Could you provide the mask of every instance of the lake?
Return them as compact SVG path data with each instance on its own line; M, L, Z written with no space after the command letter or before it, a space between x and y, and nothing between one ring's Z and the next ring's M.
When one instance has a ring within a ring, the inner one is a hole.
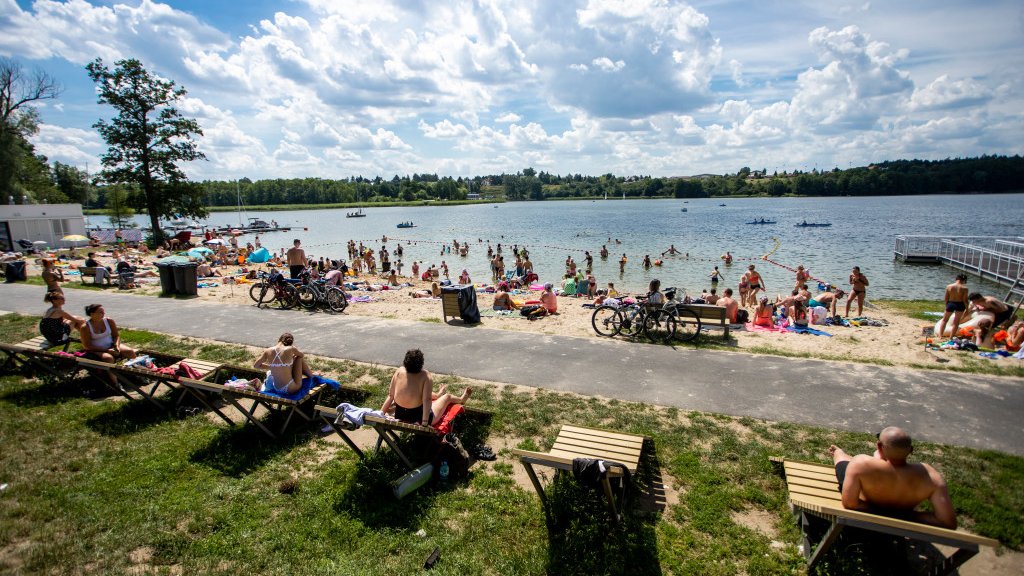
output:
M869 298L939 299L956 272L945 266L896 263L892 258L896 234L1024 236L1024 194L876 197L643 200L552 201L458 206L365 207L366 218L345 218L346 209L298 211L248 211L245 215L299 228L287 233L271 233L261 236L262 245L275 249L290 246L293 238L300 238L309 255L343 259L347 240L362 241L376 251L384 234L391 250L398 239L403 243L405 273L414 259L422 262L421 267L446 260L454 280L464 267L476 283L491 281L485 247L502 243L507 267L512 267L511 244L526 245L542 281L559 282L567 255L583 266L584 249L594 254L594 274L601 288L613 281L619 290L644 291L651 278L660 278L663 285L684 287L692 296L709 287L708 277L714 265L719 265L724 277L719 289L734 287L748 264L755 263L772 295L792 289L794 273L759 259L774 249L771 259L794 268L801 263L816 277L846 287L851 267L859 265L870 280ZM640 265L646 253L655 259L672 244L688 256L665 256L663 266L644 270ZM453 239L470 242L469 257L441 253L441 242L450 245ZM205 221L212 226L239 225L239 213L214 213ZM1007 289L969 276L970 287L1002 297ZM831 227L803 228L793 226L800 222L832 222ZM727 250L736 258L731 266L724 266L719 257ZM745 223L760 218L777 221L776 225L749 225ZM629 260L624 274L619 273L618 260L624 252ZM603 243L612 254L603 262L598 255ZM396 224L412 220L417 227L397 230Z

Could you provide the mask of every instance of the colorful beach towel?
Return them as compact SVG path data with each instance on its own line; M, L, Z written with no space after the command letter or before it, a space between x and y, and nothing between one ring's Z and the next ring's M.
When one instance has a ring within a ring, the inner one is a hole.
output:
M336 391L340 388L340 383L334 380L323 377L315 374L312 378L304 376L301 388L293 394L287 394L278 392L271 386L264 384L260 392L266 394L275 396L291 400L298 400L302 398L314 387L322 384L326 384Z
M794 326L789 326L784 330L791 332L803 334L810 334L820 336L825 336L832 337L832 334L819 330L807 327L807 328L800 327Z

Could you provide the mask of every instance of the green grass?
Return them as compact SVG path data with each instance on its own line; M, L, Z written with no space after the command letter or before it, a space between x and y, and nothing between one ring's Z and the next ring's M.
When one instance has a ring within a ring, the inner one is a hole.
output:
M297 426L280 441L270 441L251 425L229 427L203 413L168 415L147 403L84 398L80 390L94 386L84 378L63 382L45 382L20 375L0 376L0 482L10 486L0 497L0 572L100 574L134 572L236 574L412 574L436 545L442 558L431 572L442 574L787 574L803 572L798 533L787 506L784 484L767 462L772 454L823 462L830 442L858 452L872 449L872 435L599 399L543 390L532 393L510 385L476 385L473 404L492 413L491 418L473 418L459 431L465 443L505 441L525 449L548 449L563 422L613 429L651 437L636 483L649 489L664 482L680 494L678 503L659 511L641 498L621 526L610 528L599 496L578 487L567 475L546 484L553 509L550 528L533 490L516 485L512 475L520 468L503 449L496 463L476 463L467 482L444 489L430 485L397 502L389 493L389 482L404 471L389 449L361 461L342 445L319 439L315 425ZM1024 458L999 453L918 443L914 454L946 474L961 524L1019 550L1024 546ZM323 404L347 400L371 407L382 402L393 368L314 357L314 366L365 392L329 398ZM139 331L125 331L126 342L156 350L240 364L251 362L254 350ZM832 555L823 564L830 572L869 574L888 556L842 541L854 558L841 563ZM37 318L9 315L0 317L0 339L13 343L35 335ZM760 530L734 519L752 510L772 519ZM437 381L458 392L466 384L458 377L437 374Z

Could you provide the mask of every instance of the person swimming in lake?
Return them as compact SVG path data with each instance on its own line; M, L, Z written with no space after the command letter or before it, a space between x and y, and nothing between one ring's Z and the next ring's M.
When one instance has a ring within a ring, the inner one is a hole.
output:
M431 425L435 419L441 419L451 404L464 404L472 394L472 389L467 387L461 397L446 393L446 389L443 384L437 393L433 393L433 380L431 374L424 367L424 355L420 349L410 349L405 355L402 366L395 371L389 386L388 395L381 407L381 412L388 414L394 409L394 418L404 422L423 425Z

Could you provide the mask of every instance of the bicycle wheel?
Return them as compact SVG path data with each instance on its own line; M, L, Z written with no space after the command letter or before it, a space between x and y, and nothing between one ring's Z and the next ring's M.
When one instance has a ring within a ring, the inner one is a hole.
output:
M602 336L613 337L618 334L621 328L621 317L618 313L618 308L606 305L602 305L595 309L592 318L592 325L596 333Z
M249 291L250 298L259 305L261 293L264 289L266 285L264 282L257 282L252 285Z
M274 287L268 284L263 284L260 291L258 292L256 301L257 303L257 307L269 306L274 303L277 297L277 292Z
M640 307L636 305L632 305L619 310L620 333L632 338L634 338L642 332L644 327L644 319L645 315Z
M296 289L298 304L308 310L312 310L316 308L318 301L318 296L315 289L303 284Z
M676 339L685 342L691 341L699 335L701 330L702 324L699 316L694 311L684 308L678 308L676 311L677 318L676 323Z
M332 287L326 292L326 301L329 308L335 312L340 312L344 310L348 304L346 295L340 288Z
M285 310L290 309L298 305L299 302L296 288L290 284L283 284L277 289L275 302L280 309Z
M648 338L654 342L668 342L674 337L676 329L676 321L674 316L670 313L662 311L656 311L645 316L644 323L644 331Z

